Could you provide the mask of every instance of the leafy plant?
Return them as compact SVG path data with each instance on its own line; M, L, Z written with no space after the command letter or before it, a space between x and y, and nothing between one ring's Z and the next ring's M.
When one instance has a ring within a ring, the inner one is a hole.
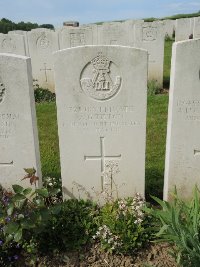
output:
M29 254L30 259L30 263L35 262L38 250L38 237L45 227L50 217L56 212L55 205L51 207L46 205L46 199L52 195L46 188L39 189L25 188L19 185L13 185L13 192L9 192L3 189L1 191L0 212L0 260L0 266L11 266L24 255ZM31 183L35 183L38 177L35 174L35 169L25 169L26 173L25 179L29 178Z
M74 199L70 199L63 202L60 207L58 213L52 215L45 228L42 232L39 237L40 251L44 253L49 252L63 251L70 250L78 250L82 248L82 246L87 244L91 242L93 236L97 230L97 226L94 218L99 214L99 210L98 206L90 201L78 200ZM46 241L46 240L48 240L48 245Z
M100 241L103 248L111 252L122 253L126 253L131 254L136 251L143 246L152 238L153 234L147 233L147 229L151 226L150 219L151 219L143 210L145 203L142 197L138 193L134 198L130 198L117 200L113 202L107 203L101 208L100 213L98 220L98 230L93 238Z
M161 200L155 197L152 198L163 208L161 209L152 209L151 212L152 215L159 220L157 237L159 238L159 241L169 242L175 245L175 249L173 254L176 259L178 264L180 264L185 267L185 266L198 267L200 262L200 196L199 191L196 186L194 192L193 199L189 202L185 202L180 199L177 194L176 189L174 195L174 200L170 203Z
M35 100L36 103L49 102L55 102L56 97L55 93L53 93L47 89L40 88L38 87L40 86L36 85L36 89L34 90Z
M147 90L148 88L147 92L149 96L151 96L157 94L161 92L161 90L159 86L157 81L153 79L153 80L148 81Z

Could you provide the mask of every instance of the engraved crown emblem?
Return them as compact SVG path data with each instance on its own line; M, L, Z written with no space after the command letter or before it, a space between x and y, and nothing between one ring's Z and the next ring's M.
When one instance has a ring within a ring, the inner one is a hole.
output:
M107 71L109 70L110 60L104 56L103 56L101 52L99 53L98 53L97 57L92 60L91 62L96 70L107 70Z

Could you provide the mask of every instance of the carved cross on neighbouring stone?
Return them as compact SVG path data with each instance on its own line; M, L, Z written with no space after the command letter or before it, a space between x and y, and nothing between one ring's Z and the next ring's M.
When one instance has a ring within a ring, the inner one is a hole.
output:
M84 156L84 159L85 161L90 160L95 160L93 161L99 160L101 163L101 174L102 172L101 179L101 187L103 192L104 180L104 176L103 176L105 169L105 161L108 160L117 160L121 159L121 154L117 155L109 155L111 156L106 155L105 150L104 139L105 139L104 137L100 137L100 155L94 156Z
M44 71L45 77L45 79L46 83L48 80L47 71L51 71L53 69L48 69L46 65L48 64L44 63L44 69L40 69L40 71Z

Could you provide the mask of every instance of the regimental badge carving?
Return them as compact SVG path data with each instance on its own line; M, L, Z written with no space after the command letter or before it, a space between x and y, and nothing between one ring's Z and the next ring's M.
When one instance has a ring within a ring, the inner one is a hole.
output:
M3 50L4 50L8 53L12 53L16 48L16 47L15 43L13 39L9 37L7 37L4 39L3 40L1 45Z
M157 39L157 29L156 27L152 27L148 26L150 27L143 27L142 30L142 37L143 41L153 41Z
M85 66L81 74L80 81L82 89L85 93L87 95L94 99L99 100L105 100L109 99L115 95L119 90L121 86L122 80L122 79L119 75L119 70L117 66L100 52L93 60Z
M71 33L70 36L70 47L83 46L86 44L85 39L85 34L83 33Z
M0 76L0 103L2 103L4 99L5 95L5 92L6 90L2 80Z
M47 49L49 46L50 42L45 34L42 34L37 40L37 46L42 49Z

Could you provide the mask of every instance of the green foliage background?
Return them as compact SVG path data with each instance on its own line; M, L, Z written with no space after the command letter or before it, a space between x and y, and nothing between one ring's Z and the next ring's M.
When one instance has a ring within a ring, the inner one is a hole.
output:
M54 29L54 26L50 24L44 24L40 25L36 23L26 22L21 21L23 22L16 23L8 19L4 18L3 17L0 21L0 33L2 33L6 34L10 31L16 30L20 30L29 31L33 29L39 28L43 28Z

